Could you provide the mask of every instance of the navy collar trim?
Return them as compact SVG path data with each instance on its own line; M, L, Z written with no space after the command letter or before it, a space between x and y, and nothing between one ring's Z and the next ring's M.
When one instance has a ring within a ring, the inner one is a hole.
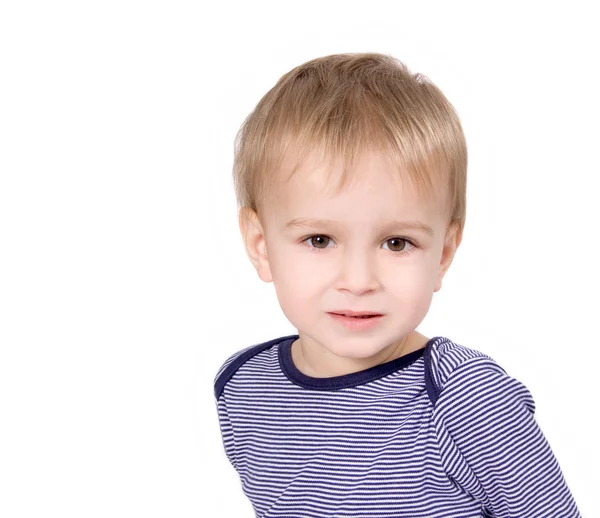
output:
M292 335L279 344L278 354L280 367L284 374L292 383L308 389L317 390L336 390L358 386L386 376L401 369L408 367L424 355L425 350L441 337L431 338L422 348L385 363L357 372L344 375L322 378L309 376L301 372L294 364L292 359L291 348L292 343L300 337L296 335Z

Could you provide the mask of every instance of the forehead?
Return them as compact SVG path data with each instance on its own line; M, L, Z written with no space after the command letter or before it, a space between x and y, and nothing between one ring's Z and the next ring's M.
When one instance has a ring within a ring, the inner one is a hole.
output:
M290 176L293 165L290 160L284 160L281 175L282 180L278 182L276 198L272 207L279 223L299 217L330 219L357 225L392 219L422 220L431 223L443 218L445 209L443 201L436 196L430 197L426 196L415 187L405 174L382 153L372 152L365 152L357 160L352 169L348 171L348 180L341 190L337 189L344 170L339 160L328 167L327 162L314 153L308 156L304 163Z

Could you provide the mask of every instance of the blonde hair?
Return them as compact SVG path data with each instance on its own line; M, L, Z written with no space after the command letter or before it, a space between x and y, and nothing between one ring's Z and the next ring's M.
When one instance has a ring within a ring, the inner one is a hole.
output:
M334 160L342 160L343 170L338 186L340 191L356 173L352 166L364 151L373 150L385 153L398 167L399 174L407 175L409 182L420 194L431 195L444 189L450 223L456 223L462 234L466 213L466 190L467 152L464 134L457 113L438 87L423 75L411 73L405 64L391 56L377 53L345 53L316 58L293 69L281 77L272 89L266 93L243 123L235 139L233 178L238 207L248 207L260 215L266 203L273 199L283 159L292 156L295 164L288 178L292 176L311 152L318 151L330 165Z

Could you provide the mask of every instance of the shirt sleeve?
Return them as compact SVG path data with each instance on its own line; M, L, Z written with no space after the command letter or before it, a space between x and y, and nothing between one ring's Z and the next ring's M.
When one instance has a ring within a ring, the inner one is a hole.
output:
M237 464L235 456L235 450L233 429L227 412L225 397L222 395L216 403L218 418L224 451L232 466L237 470Z
M582 518L548 442L534 418L535 403L531 394L525 385L510 376L491 358L483 356L467 360L450 373L435 404L433 416L443 465L450 479L481 503L485 516L503 518L532 518L540 517Z

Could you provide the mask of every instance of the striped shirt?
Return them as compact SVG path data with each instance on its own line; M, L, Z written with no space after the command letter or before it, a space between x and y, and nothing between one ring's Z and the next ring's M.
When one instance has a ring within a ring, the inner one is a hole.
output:
M473 517L566 518L581 516L552 450L534 418L535 402L526 386L508 374L489 356L441 337L430 338L424 348L362 371L328 378L314 378L299 371L292 361L291 345L299 335L289 335L242 349L229 357L219 369L214 380L214 394L225 454L239 475L244 494L250 499L257 517L316 518L330 517L381 518L469 518Z

